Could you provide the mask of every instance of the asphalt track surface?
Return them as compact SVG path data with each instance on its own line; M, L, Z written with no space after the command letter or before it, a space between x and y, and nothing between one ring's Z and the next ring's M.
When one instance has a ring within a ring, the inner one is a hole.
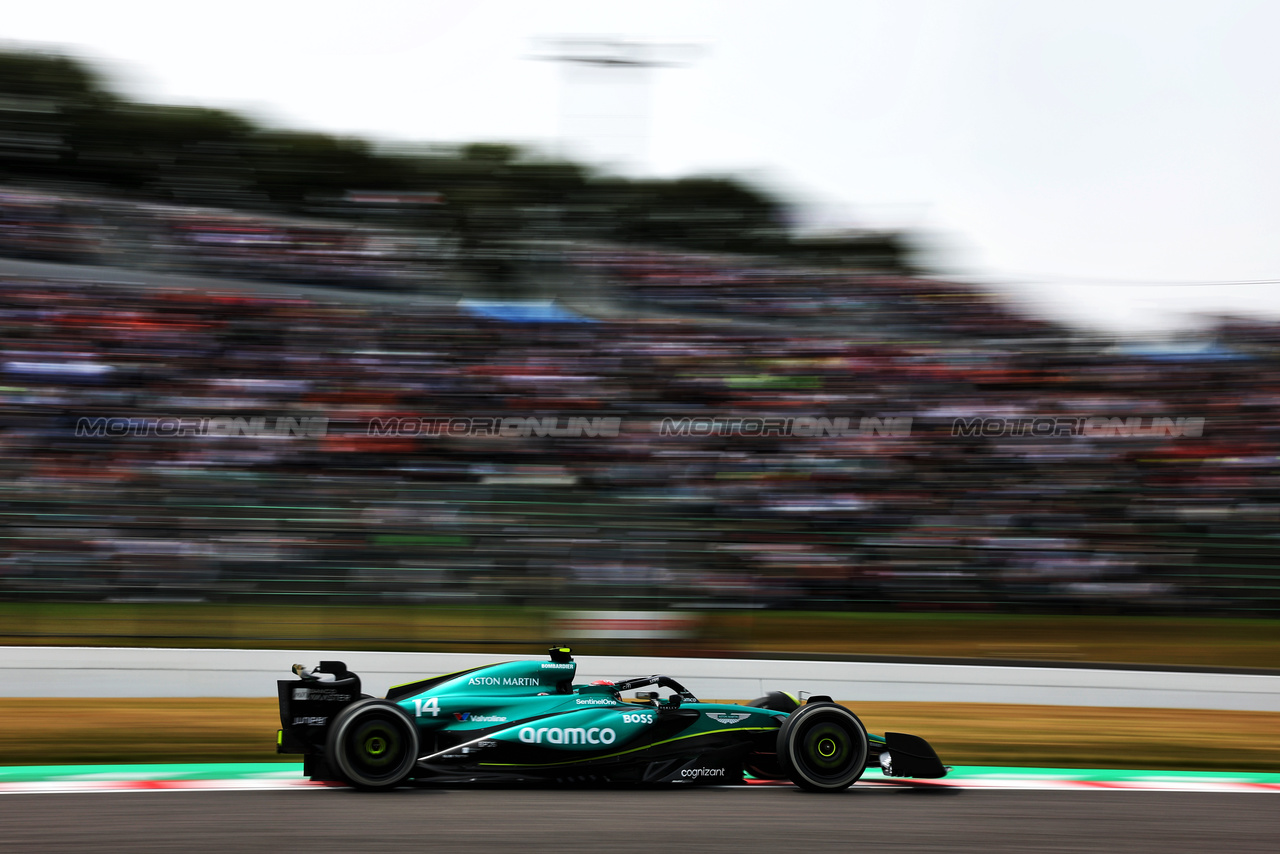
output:
M171 791L9 796L0 803L0 848L15 852L345 852L522 852L747 852L876 850L950 852L1275 852L1280 846L1280 825L1273 797L1244 794L1129 791L1005 791L860 787L835 795L815 795L787 787L716 787L678 790L477 790L409 789L373 794L341 789L282 791Z

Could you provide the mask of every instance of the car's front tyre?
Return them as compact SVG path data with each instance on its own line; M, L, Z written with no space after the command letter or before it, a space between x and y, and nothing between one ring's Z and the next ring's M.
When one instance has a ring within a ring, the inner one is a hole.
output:
M420 746L417 727L409 716L394 703L377 699L362 699L350 705L335 717L330 726L326 743L329 764L347 782L360 789L379 790L391 789L408 781L416 764Z
M832 792L846 789L859 779L865 768L869 750L869 743L866 731L857 716L842 706L831 703L802 706L787 717L779 731L777 739L778 760L787 777L804 790L818 792Z

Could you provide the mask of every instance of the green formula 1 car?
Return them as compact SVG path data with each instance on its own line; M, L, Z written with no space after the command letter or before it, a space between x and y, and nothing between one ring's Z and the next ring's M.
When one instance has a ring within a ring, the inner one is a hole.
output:
M340 662L322 662L313 673L295 665L299 679L278 681L282 728L277 735L277 752L304 755L304 773L316 780L339 781L362 789L383 790L411 783L515 782L649 784L741 784L747 775L756 780L788 780L811 792L846 790L872 765L895 777L938 778L948 773L926 740L906 734L869 735L855 714L824 696L811 696L803 703L777 691L744 705L701 702L673 678L657 675L612 682L575 684L576 665L568 648L556 647L548 660L508 661L392 687L384 700L361 694L359 677ZM650 685L671 692L664 700L658 691L637 693L631 701L621 695Z

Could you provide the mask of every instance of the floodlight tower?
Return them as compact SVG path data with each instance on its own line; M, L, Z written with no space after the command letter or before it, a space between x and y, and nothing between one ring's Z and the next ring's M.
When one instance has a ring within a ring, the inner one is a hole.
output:
M648 171L651 71L656 68L686 66L696 57L699 49L695 45L650 43L611 38L555 37L538 40L539 54L533 58L561 62L563 72L561 97L560 138L561 155L573 156L626 173L641 174Z

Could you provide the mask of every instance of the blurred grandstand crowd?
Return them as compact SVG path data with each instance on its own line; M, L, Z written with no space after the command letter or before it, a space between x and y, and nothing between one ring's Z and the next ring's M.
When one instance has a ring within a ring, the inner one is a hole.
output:
M129 286L65 272L0 279L0 442L6 541L0 552L0 595L12 598L229 598L269 593L430 601L629 606L1273 612L1278 604L1274 540L1280 500L1277 477L1280 328L1232 327L1230 349L1147 351L1068 333L968 288L905 276L801 268L754 259L581 245L562 253L564 282L604 283L616 310L563 323L489 316L441 299L375 303L330 297ZM444 251L387 231L15 191L0 192L0 255L376 289L410 279L423 294L448 268ZM957 417L1204 418L1201 436L955 435ZM663 435L664 419L780 416L910 418L910 431L840 435ZM417 435L369 429L376 419L549 418L619 418L617 435ZM131 424L226 417L327 419L323 432L234 435L85 432L85 419L128 419Z
M285 282L399 290L434 280L453 255L448 248L429 236L367 227L362 228L204 208L0 188L0 255L36 260L109 265L177 273L235 277Z

